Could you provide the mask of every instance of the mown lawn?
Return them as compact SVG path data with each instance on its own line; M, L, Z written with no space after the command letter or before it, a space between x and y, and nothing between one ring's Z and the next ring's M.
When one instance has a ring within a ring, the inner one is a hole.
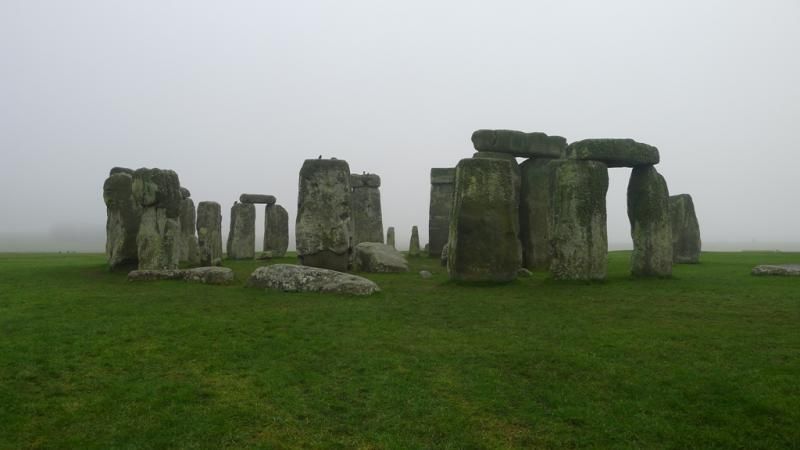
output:
M409 275L369 275L384 291L368 298L270 292L242 287L247 276L260 262L227 263L237 271L238 283L223 288L175 281L129 284L124 273L108 273L101 255L0 254L0 448L639 448L800 448L800 278L758 278L748 275L753 264L800 262L800 253L708 253L697 266L677 266L672 280L635 280L628 278L628 252L611 253L609 281L601 284L558 283L546 279L545 273L497 287L452 285L434 260L415 259ZM424 268L436 273L431 280L422 280L416 272Z

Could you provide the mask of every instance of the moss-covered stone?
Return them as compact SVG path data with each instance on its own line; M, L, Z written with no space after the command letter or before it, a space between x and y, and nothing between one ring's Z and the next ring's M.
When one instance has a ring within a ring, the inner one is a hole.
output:
M255 225L256 213L255 204L251 203L241 203L235 202L231 209L230 218L230 228L226 247L227 257L230 259L253 259L255 256Z
M132 189L135 200L143 207L154 207L165 209L166 217L174 219L179 218L180 208L180 203L183 197L180 190L180 184L178 176L174 171L170 170L140 168L135 171L133 175Z
M566 145L566 139L559 136L549 136L545 133L537 132L528 133L514 130L492 130L482 129L475 131L472 135L473 146L476 150L484 152L498 152L510 154L514 156L527 158L534 157L540 157L559 158Z
M510 181L513 176L513 168L508 160L473 158L460 160L456 170L455 194L450 225L448 249L448 272L451 279L461 281L481 281L504 282L514 280L521 263L521 250L518 238L518 204L513 185Z
M133 173L132 190L134 199L142 209L142 216L137 237L138 266L140 270L169 270L178 268L182 243L179 220L182 197L178 175L173 171L169 170L140 168Z
M222 251L221 226L222 220L220 203L209 201L201 201L197 207L197 225L198 251L200 259L200 264L204 266L215 266L221 264L223 254Z
M428 234L430 254L435 256L440 254L442 248L449 238L449 227L453 201L455 177L455 168L432 168L430 172L431 189L430 193Z
M632 170L627 192L628 214L631 225L631 234L633 241L633 250L631 258L631 273L635 276L669 277L672 273L672 236L669 211L669 195L667 185L663 177L656 170L654 166L638 166Z
M701 241L699 225L696 215L692 197L687 193L669 197L670 207L670 218L672 234L673 262L681 264L694 264L699 263L701 248Z
M138 264L138 251L136 241L141 219L142 208L134 199L132 192L132 172L115 171L116 167L105 181L103 188L103 197L107 210L106 237L106 253L108 264L111 269L134 266Z
M658 164L660 159L659 153L656 147L637 142L631 139L588 139L571 143L564 151L565 159L592 160L603 162L609 167L632 167Z
M288 248L289 234L289 220L288 213L283 206L276 204L267 207L265 213L265 229L263 247L264 252L271 252L272 257L284 257Z
M606 278L608 245L607 240L606 194L608 187L608 173L606 164L594 161L556 160L553 164L553 175L551 179L552 205L552 234L550 239L551 253L550 270L553 278L561 280L602 280Z
M386 244L392 247L392 248L396 248L395 233L395 228L393 227L388 227L387 232L386 240Z
M523 266L532 270L549 268L551 258L550 241L552 233L552 195L552 179L556 160L548 158L534 158L526 160L520 167L521 175L520 206L520 236L523 252Z

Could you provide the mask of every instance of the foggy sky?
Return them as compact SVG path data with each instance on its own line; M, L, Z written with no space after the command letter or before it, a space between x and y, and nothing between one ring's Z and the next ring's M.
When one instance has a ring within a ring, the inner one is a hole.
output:
M411 225L419 225L422 243L427 242L430 167L450 167L473 153L469 135L477 128L506 128L560 135L571 141L595 137L629 137L658 147L670 194L689 193L694 197L706 249L715 242L800 242L797 127L800 110L800 5L795 1L436 1L283 2L171 1L68 1L3 0L0 4L0 235L43 233L58 236L58 229L98 231L106 224L101 188L111 166L158 167L176 170L195 201L214 200L223 206L223 225L227 229L230 207L242 192L274 194L288 210L293 241L299 170L305 158L332 157L348 160L352 173L371 172L381 175L384 227L396 226L399 247L407 248ZM609 242L630 243L625 196L630 169L612 169L608 196ZM263 208L258 208L258 234L263 230Z

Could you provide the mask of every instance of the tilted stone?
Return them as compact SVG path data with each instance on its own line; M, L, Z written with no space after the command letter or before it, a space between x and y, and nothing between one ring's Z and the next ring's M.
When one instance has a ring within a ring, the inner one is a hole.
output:
M288 248L289 238L289 218L288 213L283 206L276 204L266 207L265 216L265 228L263 244L263 249L265 253L270 251L270 257L284 257Z
M387 234L386 241L387 245L389 245L393 248L396 248L395 237L395 228L390 226L387 230Z
M352 243L354 246L362 242L371 242L384 243L383 238L382 213L380 191L378 187L380 184L380 178L373 174L365 175L351 174L351 183L355 181L358 184L352 186L352 208L353 238Z
M108 264L111 269L124 266L138 265L138 258L137 237L140 225L142 211L140 206L134 199L132 191L132 177L130 173L124 172L115 172L112 168L112 174L105 180L103 188L103 198L107 208L106 239L106 253Z
M415 224L414 226L412 226L411 236L409 244L409 248L408 255L415 257L421 254L418 228Z
M408 264L405 258L402 254L391 246L382 243L364 242L355 246L353 256L353 270L363 272L385 273L392 272L408 272Z
M180 259L181 237L179 218L182 198L180 191L180 184L178 176L174 171L169 170L141 168L133 173L132 190L135 201L142 207L142 214L137 239L138 269L143 270L155 269L160 270L177 269Z
M430 172L431 187L429 209L429 221L428 230L430 254L434 256L439 255L444 245L448 240L449 230L450 216L452 209L455 181L455 168L432 168Z
M692 198L688 193L669 197L672 235L673 255L673 262L681 264L692 264L699 263L701 248L701 239L699 225Z
M637 142L631 139L588 139L571 143L564 151L565 159L592 160L603 162L609 167L632 167L658 164L660 159L658 148L646 144Z
M553 223L551 239L551 253L550 271L553 278L560 280L602 280L606 277L608 248L607 237L606 194L608 187L608 170L605 164L594 161L556 160L552 179Z
M231 209L229 233L226 248L227 257L230 259L253 259L255 256L255 226L256 212L255 205L251 203L241 203L235 202Z
M653 166L638 166L632 170L627 193L628 214L631 225L631 234L633 241L633 250L631 258L631 274L636 276L670 277L672 273L673 256L672 251L672 237L669 208L669 194L666 182Z
M194 203L191 198L186 197L181 201L180 216L181 243L179 261L186 262L191 265L198 265L200 262L197 236L196 235L196 211Z
M284 264L276 264L257 268L250 276L246 284L247 287L251 287L278 290L286 292L307 292L336 293L362 296L372 294L380 291L378 285L365 278L332 270L314 267Z
M251 204L264 204L271 205L276 203L276 197L272 195L256 194L241 194L239 200L240 203Z
M221 264L223 253L222 254L221 209L219 203L210 201L201 201L197 207L197 232L200 263L204 266L216 266Z
M521 263L521 250L518 238L518 210L517 195L511 182L513 168L509 161L498 159L482 159L461 159L457 166L454 203L448 243L448 272L451 279L461 281L483 281L504 282L514 280Z
M520 167L521 173L520 212L520 236L523 252L523 266L532 270L549 268L551 258L550 241L552 233L553 214L552 210L553 204L551 200L553 195L553 177L556 164L554 159L544 158L534 158L526 160Z
M347 161L331 159L311 159L305 161L300 171L299 181L298 210L295 226L297 254L303 265L327 268L342 271L347 270L350 257L353 228L352 217L350 171Z
M483 129L475 131L472 135L472 141L475 149L479 151L507 153L519 157L542 157L559 158L566 145L566 139L559 136L549 136L545 133L537 132L528 133L514 130L494 130Z
M381 183L380 175L372 174L351 174L351 188L366 187L380 187Z

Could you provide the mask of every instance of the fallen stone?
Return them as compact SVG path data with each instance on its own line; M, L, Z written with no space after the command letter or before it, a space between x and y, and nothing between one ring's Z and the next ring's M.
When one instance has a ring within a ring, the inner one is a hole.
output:
M105 250L108 264L111 269L138 265L138 255L137 238L141 220L142 208L134 199L132 191L132 171L125 172L115 171L116 167L105 181L103 188L103 198L107 209L106 240Z
M800 276L800 264L785 264L783 265L760 265L753 268L750 274L757 276Z
M542 158L527 159L520 167L521 173L520 208L520 236L523 252L523 266L529 269L549 269L551 258L550 241L552 233L553 210L552 212L553 178L555 166L554 159Z
M264 252L270 252L273 257L281 257L285 256L289 242L289 218L288 213L282 205L267 205L265 212L265 227L263 245Z
M408 254L409 256L414 257L420 256L421 252L419 239L418 228L415 224L412 228Z
M431 272L426 270L423 270L419 272L419 275L424 279L428 279L432 278L432 274Z
M694 264L699 263L701 248L701 241L699 225L696 214L692 198L688 193L669 197L669 205L671 221L673 254L673 262L680 264Z
M258 268L249 277L246 286L259 288L272 289L287 292L309 292L336 293L356 295L370 295L381 290L377 284L365 278L354 275L321 268L305 266L284 264L276 264Z
M355 246L353 257L353 270L363 272L385 273L388 272L408 272L408 263L401 253L391 246L380 243L363 242Z
M558 158L567 144L565 138L558 136L549 136L545 133L535 132L529 133L513 130L492 130L482 129L475 131L472 135L472 141L475 149L482 152L499 152L527 158L534 157L541 157Z
M591 160L603 162L609 167L632 167L658 164L660 159L658 148L629 139L587 139L572 143L564 150L564 159Z
M145 281L168 280L181 280L206 284L221 285L230 283L234 278L234 273L232 269L220 267L200 267L189 269L155 270L135 270L128 273L128 281Z
M256 214L255 205L251 203L241 203L235 202L231 209L230 218L230 226L226 249L227 257L234 260L247 259L253 259L255 255L255 224Z
M653 166L638 166L632 170L627 193L628 214L631 225L631 234L633 242L633 251L631 257L631 272L633 276L669 277L672 273L673 256L672 251L672 235L670 222L669 201L669 194L666 182Z
M432 168L430 172L430 179L431 185L429 209L429 221L428 230L430 254L435 256L440 254L444 245L449 238L449 232L450 216L452 209L455 181L455 168Z
M218 202L203 201L197 205L197 221L198 251L200 259L200 264L207 266L216 266L221 264L223 253L222 254L221 208Z
M264 204L271 205L276 203L276 197L272 195L256 194L241 194L239 200L240 203L249 204Z

